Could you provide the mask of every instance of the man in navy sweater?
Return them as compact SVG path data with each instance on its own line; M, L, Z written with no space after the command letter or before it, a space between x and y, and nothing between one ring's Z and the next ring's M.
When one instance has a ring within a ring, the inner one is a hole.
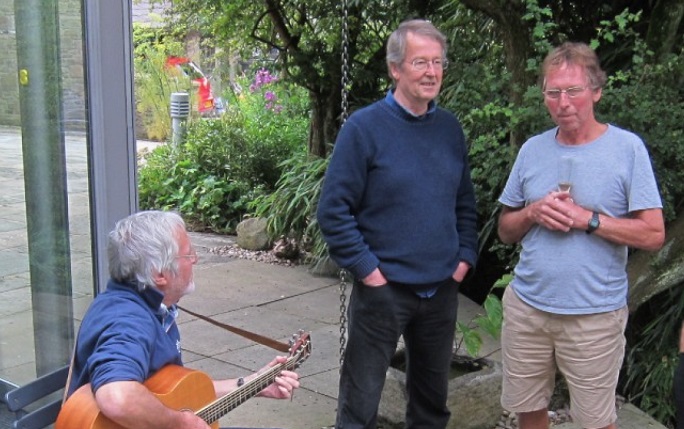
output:
M100 414L112 422L99 422L107 427L146 429L164 428L209 429L210 425L194 413L167 406L142 383L169 364L182 365L180 332L175 320L178 313L176 305L181 298L194 290L193 266L199 261L182 218L174 212L144 211L129 216L119 221L109 236L108 253L111 279L106 290L95 298L84 318L79 331L68 392L69 398L80 387L88 383ZM271 385L259 392L259 396L280 399L291 398L294 389L299 387L298 373L283 370ZM235 379L212 380L215 394L220 397L257 378L258 373ZM278 356L261 370L265 370L287 360L285 356ZM196 394L201 385L191 392L177 392L179 398L186 394ZM169 381L167 387L174 385Z
M406 416L406 428L445 428L450 415L446 405L448 381L457 311L459 285L477 261L477 237L475 198L469 170L464 133L458 120L450 113L436 106L434 99L438 96L447 59L446 37L426 20L411 20L403 23L390 36L387 46L387 65L394 85L385 98L355 112L340 130L323 186L317 217L331 256L340 266L350 271L355 280L350 299L348 339L340 381L336 429L376 428L377 412L386 372L402 334L406 346L408 402Z

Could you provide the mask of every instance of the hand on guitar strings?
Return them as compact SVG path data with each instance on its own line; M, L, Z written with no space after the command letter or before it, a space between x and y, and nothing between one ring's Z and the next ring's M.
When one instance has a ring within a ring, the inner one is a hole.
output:
M259 396L277 399L292 399L295 389L300 387L299 376L295 371L283 370L276 377L274 382L259 393ZM285 363L288 358L284 356L278 356L263 368L256 373L259 374L277 365Z

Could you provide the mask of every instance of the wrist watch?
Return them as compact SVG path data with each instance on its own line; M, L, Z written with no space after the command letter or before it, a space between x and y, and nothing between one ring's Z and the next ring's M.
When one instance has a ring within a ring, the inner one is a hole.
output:
M588 223L588 227L586 231L587 234L590 234L599 228L600 224L599 213L596 211L594 211L591 218Z

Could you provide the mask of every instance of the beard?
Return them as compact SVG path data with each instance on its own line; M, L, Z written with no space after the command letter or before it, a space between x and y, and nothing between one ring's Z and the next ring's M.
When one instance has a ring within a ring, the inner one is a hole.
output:
M182 296L185 296L190 294L194 292L196 287L195 284L194 279L191 279L186 286L185 290L183 292Z

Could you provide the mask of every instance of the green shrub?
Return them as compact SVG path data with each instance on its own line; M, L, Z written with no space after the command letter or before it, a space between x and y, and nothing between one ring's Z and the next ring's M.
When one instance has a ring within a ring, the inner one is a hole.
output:
M189 123L185 142L177 147L170 145L161 146L145 157L139 172L139 195L141 208L173 209L178 211L188 219L194 229L209 230L219 233L233 233L237 225L249 211L248 204L267 192L273 190L280 175L282 160L291 155L291 151L263 144L246 133L238 116L228 115L220 119L198 121Z
M265 142L275 141L289 143L299 147L306 143L309 121L309 100L305 90L282 80L276 75L263 68L256 71L253 76L243 76L234 83L232 92L226 96L229 113L238 114L244 119L244 126L247 133L251 136Z
M599 118L630 130L641 136L649 149L663 200L666 220L674 220L684 200L684 172L681 168L684 158L684 127L680 119L684 116L684 107L681 102L683 94L680 80L684 73L684 59L681 54L672 56L657 64L642 61L650 58L651 52L635 49L632 67L611 77L598 106ZM672 400L672 379L678 360L679 331L684 312L684 288L675 287L652 298L631 315L627 331L627 354L621 378L625 396L637 406L665 425L674 426L675 409Z
M655 296L630 316L630 322L626 333L628 344L623 373L624 383L627 399L665 425L674 426L675 410L672 398L673 375L679 359L679 333L684 311L684 295L680 288L673 288Z
M681 102L684 92L679 81L684 74L684 57L680 55L673 56L659 64L636 64L628 71L622 72L611 78L598 105L599 116L616 125L630 130L640 135L645 142L650 152L664 202L666 220L673 220L684 199L684 170L680 167L684 162L684 127L681 122L684 115L684 106Z
M165 63L168 55L179 55L184 51L181 43L172 41L169 37L162 39L160 30L134 24L134 71L138 136L151 140L164 141L168 138L171 131L170 108L170 95L174 92L187 92L194 95L189 77L178 74L173 76L166 70Z
M188 121L185 143L176 147L169 145L162 146L144 158L139 174L140 207L145 208L174 209L183 214L192 224L193 228L223 233L233 233L237 225L250 210L250 203L274 191L282 173L291 167L283 162L305 151L308 126L306 99L303 93L283 84L270 74L261 70L251 82L244 78L240 81L247 89L236 92L231 98L225 114L217 119Z
M325 172L330 158L311 157L302 151L281 164L284 172L277 184L276 190L272 193L261 197L255 201L252 206L256 215L267 219L269 234L274 238L284 236L306 244L306 248L310 253L310 263L315 264L321 262L327 258L327 248L322 236L315 217Z

